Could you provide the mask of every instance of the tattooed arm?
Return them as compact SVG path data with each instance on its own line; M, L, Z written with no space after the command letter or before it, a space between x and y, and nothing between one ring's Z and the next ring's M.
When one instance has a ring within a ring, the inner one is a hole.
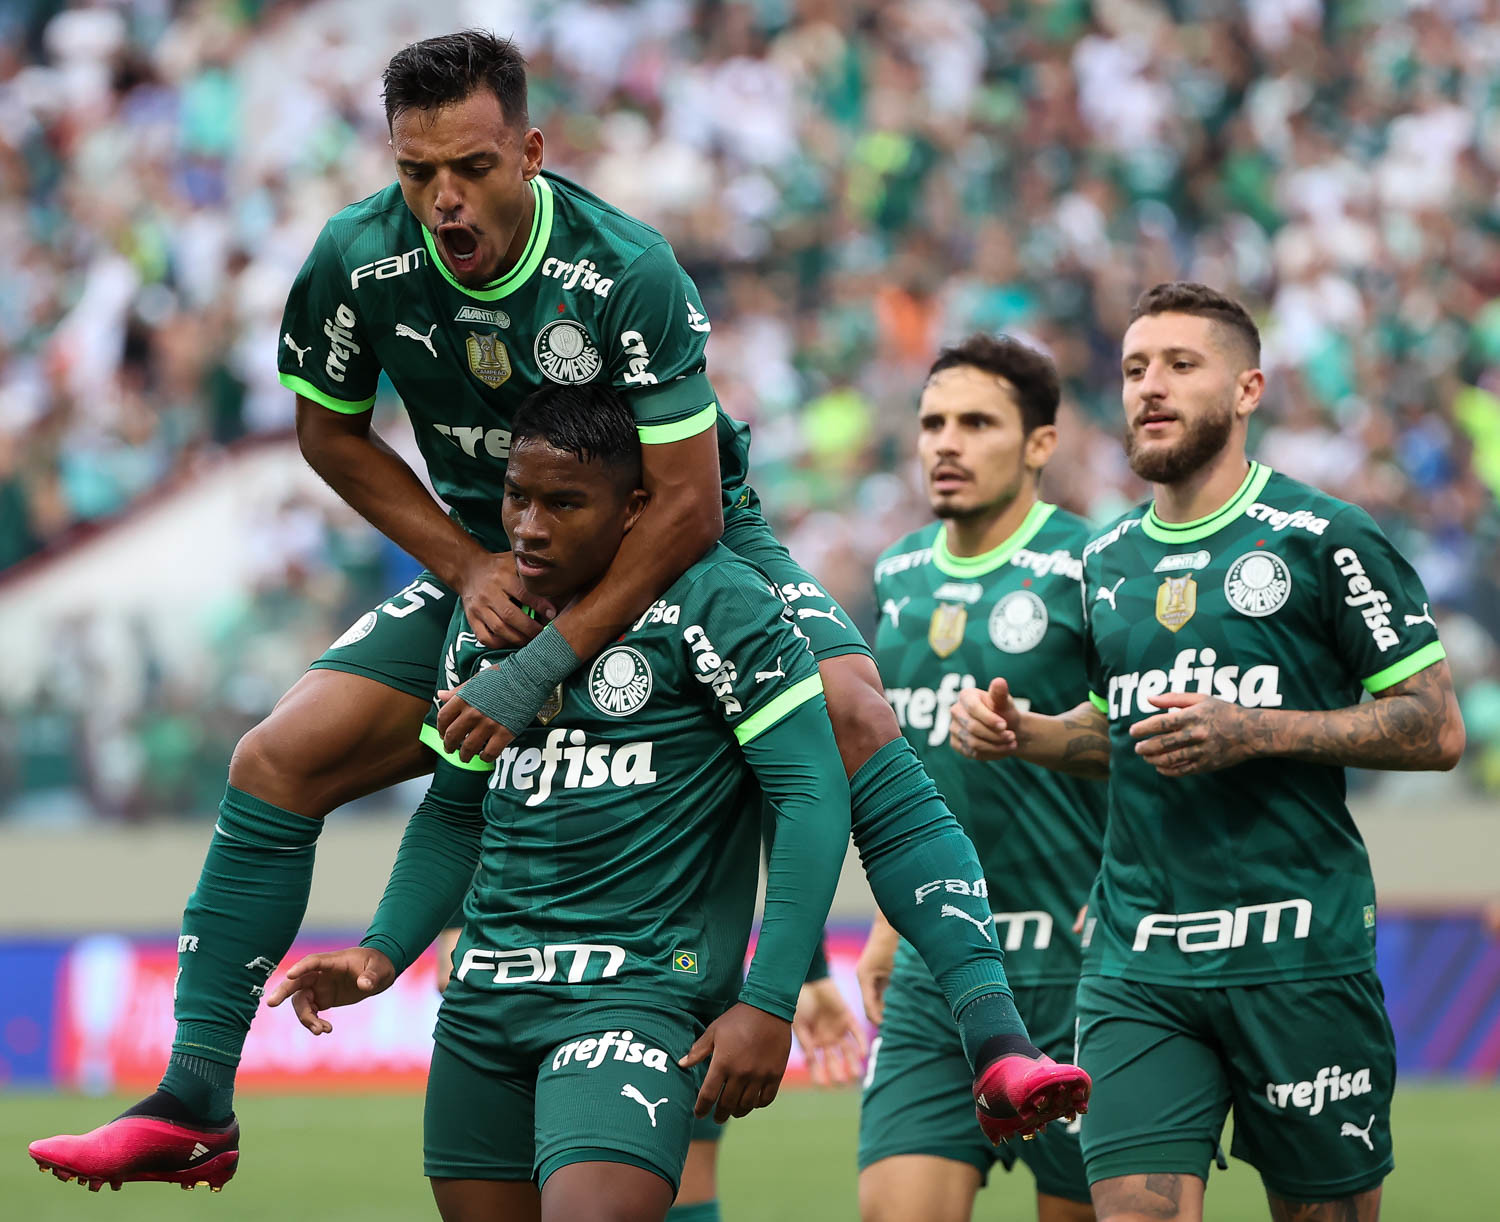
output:
M1179 776L1213 771L1259 757L1282 757L1338 766L1393 770L1447 770L1455 766L1463 752L1466 735L1447 663L1441 661L1375 694L1373 700L1343 709L1303 711L1261 708L1248 709L1200 694L1165 694L1152 700L1165 711L1130 727L1137 753L1164 775Z
M1007 681L996 677L986 689L971 688L960 693L950 724L950 745L961 754L976 760L992 760L1013 756L1063 773L1101 780L1109 775L1108 719L1088 700L1062 715L1045 715L1021 710L1009 692Z

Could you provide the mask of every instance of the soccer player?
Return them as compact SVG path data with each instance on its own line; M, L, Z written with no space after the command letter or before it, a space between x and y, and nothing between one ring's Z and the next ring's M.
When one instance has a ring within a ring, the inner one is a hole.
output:
M1076 1067L1055 1067L1027 1041L995 948L974 925L941 920L913 898L931 879L980 877L974 851L898 729L868 650L846 613L771 535L747 480L748 430L719 410L703 364L709 325L696 290L660 234L543 167L544 136L527 121L525 60L510 42L473 30L412 43L385 70L385 105L398 181L329 220L291 290L278 349L282 383L296 393L299 443L311 466L356 510L427 567L416 580L352 624L236 749L208 856L180 928L176 1039L159 1091L92 1133L31 1143L38 1164L102 1183L156 1178L191 1184L228 1178L239 1143L232 1107L235 1068L268 975L290 946L305 908L321 820L341 803L430 770L436 746L489 762L535 719L560 683L658 602L662 593L717 539L765 572L783 593L813 648L852 797L852 832L873 891L893 924L916 945L958 1018L986 1125L999 1135L1051 1117L1052 1095L1086 1091ZM600 583L542 628L517 608L521 593L498 509L515 407L538 386L600 382L624 395L641 433L647 506ZM438 657L453 617L489 647L526 643L450 698L422 743L415 738L437 685ZM401 396L445 513L409 468L370 429L371 409L382 372ZM979 918L989 914L977 900L954 898Z
M1257 328L1240 304L1201 284L1160 284L1140 297L1122 345L1127 457L1155 495L1095 537L1083 550L1090 698L1061 717L1024 709L1004 677L963 694L950 731L955 747L980 759L1009 753L1062 771L1109 777L1109 819L1101 872L1090 896L1079 997L1079 1059L1097 1083L1081 1142L1100 1222L1201 1218L1207 1169L1227 1112L1234 1111L1233 1152L1260 1170L1274 1220L1375 1219L1393 1157L1389 1118L1395 1068L1392 1032L1374 966L1376 899L1366 852L1345 804L1344 768L1448 769L1458 761L1466 739L1442 646L1419 578L1364 511L1246 459L1246 427L1264 392Z
M789 1051L794 1008L833 896L848 834L848 789L825 710L817 665L778 594L758 571L717 543L649 611L557 689L537 720L491 763L441 759L428 798L409 824L381 906L359 948L304 958L268 998L273 1006L292 996L300 1019L316 1034L332 1029L319 1011L379 992L418 956L465 893L465 926L438 1019L425 1116L425 1168L445 1222L535 1218L659 1222L673 1203L696 1111L722 1121L774 1100ZM608 387L554 387L535 393L514 418L503 519L526 594L564 608L587 596L639 519L647 499L632 412ZM762 794L776 816L764 918L749 976L741 976L759 874ZM504 659L456 621L446 656L460 681Z
M1081 950L1071 927L1098 869L1105 814L1105 786L1014 760L976 764L949 747L949 713L960 691L1003 670L1033 711L1061 714L1086 699L1080 590L1081 553L1090 531L1085 521L1038 499L1038 477L1055 450L1059 379L1049 358L1014 339L976 335L938 355L920 398L918 453L929 503L940 524L911 533L888 548L875 566L876 599L882 611L874 649L897 720L974 843L985 872L979 890L997 910L992 924L1020 1010L1037 1045L1059 1061L1071 1060ZM920 959L879 917L861 961L861 984L879 1033L866 1080L860 1116L860 1209L865 1222L966 1222L995 1161L1024 1161L1035 1175L1040 1222L1084 1222L1094 1218L1075 1125L1054 1124L1028 1144L994 1148L975 1132L965 1104L968 1069L953 1019ZM923 897L940 910L975 880L953 880Z

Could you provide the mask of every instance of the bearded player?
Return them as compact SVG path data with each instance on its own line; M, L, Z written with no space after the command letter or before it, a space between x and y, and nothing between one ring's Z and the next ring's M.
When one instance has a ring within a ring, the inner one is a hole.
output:
M1242 305L1200 284L1157 285L1139 299L1122 345L1128 460L1155 495L1093 539L1083 552L1090 699L1062 717L1023 709L1004 676L963 696L950 733L955 748L981 759L1010 754L1060 770L1109 778L1109 820L1101 871L1090 897L1079 999L1079 1058L1097 1084L1081 1143L1100 1222L1202 1218L1207 1169L1227 1112L1234 1112L1233 1152L1259 1169L1276 1221L1375 1220L1384 1179L1393 1167L1390 1107L1395 1071L1393 1036L1374 968L1376 901L1366 850L1345 804L1344 768L1447 770L1460 759L1466 735L1422 582L1365 512L1246 458L1246 427L1264 392L1257 330Z
M1003 670L1033 711L1062 714L1087 698L1079 582L1088 523L1040 499L1037 482L1057 443L1058 375L1049 358L1013 338L976 335L941 353L931 369L919 402L917 448L930 506L939 521L896 541L875 565L876 599L882 610L874 649L897 719L975 845L986 876L980 880L956 880L924 897L939 908L976 881L995 912L992 923L1020 1009L1038 1046L1060 1061L1072 1059L1080 947L1072 926L1097 872L1105 813L1105 787L1017 760L975 763L949 747L949 713L960 691ZM881 1025L864 1088L860 1115L859 1194L863 1222L966 1222L994 1163L1026 1162L1035 1177L1040 1222L1089 1222L1093 1217L1076 1124L1053 1124L1027 1144L997 1148L979 1139L965 1107L968 1067L952 1017L919 957L879 918L859 964L868 1013Z
M387 65L384 98L398 181L328 221L290 292L279 348L281 382L297 394L298 441L311 466L359 512L427 569L344 633L236 749L208 858L183 916L173 1049L159 1090L92 1133L31 1143L37 1164L96 1186L143 1179L219 1187L237 1165L238 1129L232 1109L235 1068L268 975L290 946L305 908L321 820L339 804L432 769L433 752L415 737L436 688L440 648L455 617L488 646L523 645L447 702L436 726L445 749L491 763L574 671L635 621L718 538L774 580L813 646L852 799L854 837L877 901L930 966L962 1030L982 1123L995 1138L1035 1128L1087 1098L1086 1077L1041 1055L1025 1036L996 949L977 927L938 919L914 897L932 879L979 876L975 853L896 726L870 653L844 611L771 535L747 482L748 430L720 410L703 366L709 325L696 290L660 234L543 167L544 136L527 121L525 60L511 43L473 30L411 44ZM600 583L541 630L517 608L521 594L499 511L514 409L536 387L601 380L624 394L640 429L647 505ZM402 398L444 511L369 425L382 372ZM977 919L989 915L981 903L959 899Z

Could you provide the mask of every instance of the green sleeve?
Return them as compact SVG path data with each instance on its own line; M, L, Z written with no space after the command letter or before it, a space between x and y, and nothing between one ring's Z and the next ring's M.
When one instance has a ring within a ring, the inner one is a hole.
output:
M1097 589L1097 570L1091 573L1089 557L1085 557L1082 568L1081 594L1081 636L1084 670L1088 688L1090 702L1108 717L1108 682L1092 636L1090 591Z
M678 264L670 246L663 240L637 255L608 298L604 346L610 379L632 408L644 444L664 444L684 439L717 425L716 395L705 373L704 350L710 327L695 286Z
M827 978L830 974L826 948L826 938L821 935L805 977L805 983L812 983ZM767 860L773 852L775 841L776 811L769 803L763 803L761 811L762 823L762 840Z
M1372 693L1383 691L1444 658L1428 596L1417 573L1364 510L1351 504L1333 516L1321 539L1323 571L1318 575L1324 614L1330 621L1337 650L1350 674Z
M770 857L761 932L739 1000L791 1022L800 986L810 977L809 966L822 943L822 931L833 899L850 834L850 792L822 696L803 703L740 747L776 817L776 831Z
M382 900L360 945L376 948L389 957L399 973L405 970L436 937L472 885L479 858L483 824L482 805L489 775L456 768L439 759L430 788L407 824Z
M326 225L290 289L276 343L279 380L288 389L340 414L359 414L372 408L381 369L356 308L356 301L340 251L329 229Z

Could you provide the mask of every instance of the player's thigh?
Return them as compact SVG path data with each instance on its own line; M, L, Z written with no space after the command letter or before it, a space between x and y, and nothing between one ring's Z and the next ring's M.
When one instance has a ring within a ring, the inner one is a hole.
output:
M1204 1210L1205 1181L1194 1174L1174 1172L1155 1172L1112 1177L1092 1183L1094 1213L1099 1222L1202 1222Z
M1224 1019L1234 1101L1233 1154L1258 1167L1269 1194L1289 1201L1324 1202L1365 1193L1379 1186L1394 1165L1390 1113L1396 1071L1394 1039L1378 977L1371 971L1354 975L1225 989Z
M441 1028L431 1061L424 1108L424 1174L434 1181L435 1196L439 1181L478 1181L531 1185L535 1158L534 1117L534 1063L518 1058L513 1061L497 1043L484 1051L460 1041L445 1041ZM466 1200L473 1194L456 1188L449 1195Z
M1084 1116L1080 1115L1070 1122L1055 1121L1030 1141L1014 1143L1016 1154L1032 1173L1040 1197L1052 1202L1048 1210L1060 1221L1076 1216L1091 1217L1091 1195L1082 1155L1081 1134ZM1074 1063L1077 1025L1076 984L1014 985L1015 1002L1035 1045L1059 1063Z
M935 1155L898 1155L883 1158L861 1169L858 1182L859 1209L862 1222L970 1222L976 1196L983 1182L983 1174L971 1163Z
M1327 1202L1312 1203L1288 1200L1267 1192L1271 1222L1379 1222L1382 1188L1376 1189Z
M668 1203L678 1188L693 1131L693 1108L705 1069L683 1070L676 1064L703 1031L703 1024L685 1013L645 1005L592 1002L556 1013L550 1025L554 1040L540 1060L536 1075L535 1174L545 1193L549 1180L562 1168L578 1163L614 1163L650 1172L668 1185Z
M318 818L344 802L430 770L430 756L416 739L438 678L438 664L455 597L429 574L424 575L362 616L319 657L262 722L241 738L230 763L230 784L275 805Z
M673 1203L673 1187L649 1170L615 1160L574 1162L561 1166L546 1179L541 1192L541 1222L663 1222Z
M541 1198L535 1185L530 1182L505 1182L481 1180L432 1179L430 1183L442 1222L541 1222Z
M878 1039L867 1066L860 1106L858 1160L861 1176L861 1200L878 1201L878 1195L865 1184L890 1179L889 1167L867 1180L866 1172L917 1155L947 1163L957 1182L976 1188L985 1181L994 1162L1013 1159L1011 1148L991 1146L978 1127L971 1095L972 1075L951 1012L924 965L904 941L899 947L890 982L887 987ZM882 1208L876 1217L901 1217L901 1213Z
M1187 1176L1204 1182L1230 1103L1230 1084L1218 1050L1205 990L1169 987L1096 976L1084 976L1078 987L1078 1063L1092 1076L1093 1086L1088 1112L1081 1126L1082 1153L1096 1208L1101 1217L1099 1181L1144 1175ZM1177 1191L1190 1192L1192 1186L1184 1184Z
M718 1123L710 1116L702 1118L694 1117L689 1147L675 1204L685 1206L715 1200L717 1196L717 1163L720 1140L725 1126Z

